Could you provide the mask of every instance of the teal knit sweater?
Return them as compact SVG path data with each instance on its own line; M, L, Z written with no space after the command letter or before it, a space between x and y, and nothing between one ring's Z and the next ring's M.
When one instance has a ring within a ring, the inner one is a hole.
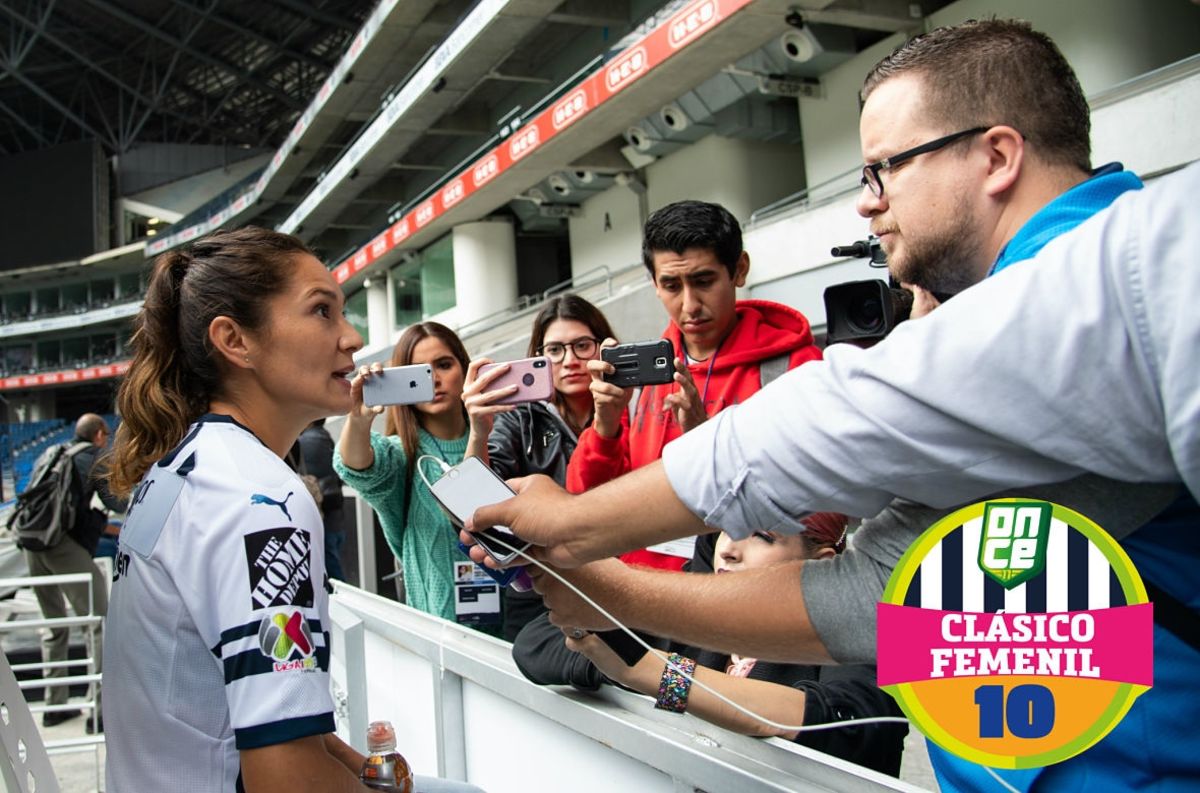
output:
M411 487L407 487L404 480L407 464L403 447L398 436L385 436L372 431L370 441L374 454L374 462L370 468L359 470L348 468L342 459L340 446L334 451L334 469L344 482L358 492L378 514L385 537L392 552L402 563L408 606L455 622L453 562L468 559L457 549L457 531L437 504L425 484L415 472ZM419 432L418 457L427 454L453 465L462 461L467 441L467 434L453 440L438 440L421 428ZM425 461L425 473L434 482L440 473L432 462ZM410 503L406 504L406 490Z

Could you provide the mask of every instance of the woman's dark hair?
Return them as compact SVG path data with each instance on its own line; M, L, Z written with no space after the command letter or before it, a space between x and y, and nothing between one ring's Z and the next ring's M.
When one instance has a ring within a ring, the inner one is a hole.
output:
M209 340L209 326L216 317L226 316L251 332L264 327L267 301L287 288L297 255L313 255L297 237L257 227L247 227L234 231L219 231L196 241L188 251L174 249L156 258L144 303L136 318L130 344L134 356L117 394L117 409L122 419L115 438L109 477L113 493L129 493L153 463L164 456L183 439L189 426L208 409L210 401L221 393L224 367Z
M470 359L462 342L451 329L437 322L421 322L409 326L400 336L388 365L389 367L409 365L413 363L413 349L426 338L433 337L442 341L458 361L465 375ZM399 436L407 459L410 479L417 453L419 420L415 408L409 405L399 405L388 408L385 426L385 434Z
M592 335L599 343L607 338L616 338L614 333L607 319L599 309L583 298L575 294L568 293L551 298L534 319L527 356L540 355L547 329L554 321L561 320L577 321L588 327ZM575 427L562 395L555 390L554 402L562 417L577 435L588 425Z

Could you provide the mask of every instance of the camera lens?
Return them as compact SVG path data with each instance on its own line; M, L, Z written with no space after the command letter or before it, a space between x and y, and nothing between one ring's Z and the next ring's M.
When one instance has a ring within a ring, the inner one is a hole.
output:
M872 296L853 303L847 307L847 322L857 331L863 333L873 333L882 331L883 307L879 299Z
M664 357L657 357L654 362L657 368L665 368L667 364L667 359Z
M890 286L882 280L869 281L849 282L828 287L824 294L827 322L827 343L851 342L865 346L886 337L896 324L907 319L910 315L913 297L911 291Z
M533 368L545 368L547 362L543 359L538 359L533 362Z
M535 381L534 375L531 373L525 373L522 378L522 383L526 386L532 386Z

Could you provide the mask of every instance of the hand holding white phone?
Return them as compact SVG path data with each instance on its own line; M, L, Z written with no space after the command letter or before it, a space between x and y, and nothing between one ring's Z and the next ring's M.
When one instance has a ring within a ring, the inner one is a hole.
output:
M369 406L392 405L406 405L432 401L434 394L434 384L430 364L415 364L406 366L390 367L374 372L362 384L363 404Z
M507 500L516 495L507 484L476 457L467 457L458 465L450 468L429 488L439 504L449 515L453 523L460 529L478 508ZM475 535L478 544L500 565L509 564L517 558L518 552L493 541L497 539L523 553L531 544L521 540L506 527L496 526Z

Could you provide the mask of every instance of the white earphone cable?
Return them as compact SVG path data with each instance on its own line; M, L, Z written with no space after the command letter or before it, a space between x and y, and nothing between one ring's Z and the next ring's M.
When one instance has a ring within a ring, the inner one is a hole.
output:
M645 641L582 591L546 565L490 533L489 540L524 558L564 585L619 629L677 673L719 700L745 715L781 731L809 732L858 725L888 723L908 724L908 719L900 717L870 717L844 720L811 725L788 725L773 720L752 711L698 680ZM427 486L432 487L422 468L422 462L427 459L437 462L445 474L452 466L431 455L423 455L417 459L417 471Z

